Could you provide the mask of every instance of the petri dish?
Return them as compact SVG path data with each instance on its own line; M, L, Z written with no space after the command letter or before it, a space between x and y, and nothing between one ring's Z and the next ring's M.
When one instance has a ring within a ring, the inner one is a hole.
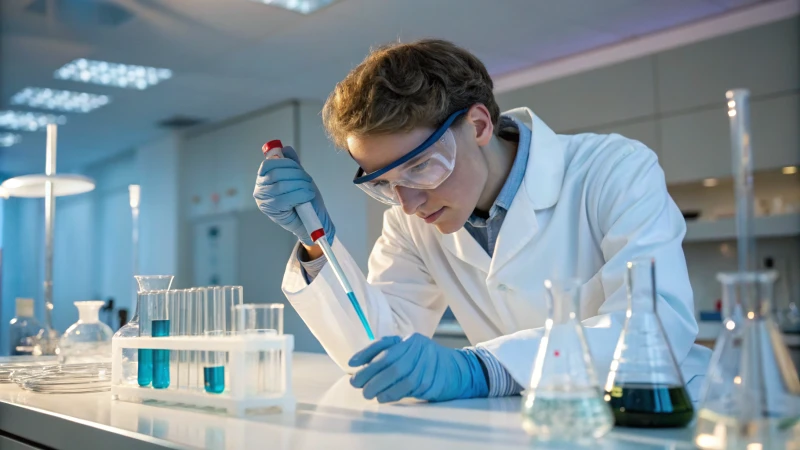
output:
M75 393L88 393L109 391L111 386L111 365L107 363L92 363L90 364L73 364L49 366L38 372L28 373L21 373L18 377L18 385L22 388L31 392L58 394Z

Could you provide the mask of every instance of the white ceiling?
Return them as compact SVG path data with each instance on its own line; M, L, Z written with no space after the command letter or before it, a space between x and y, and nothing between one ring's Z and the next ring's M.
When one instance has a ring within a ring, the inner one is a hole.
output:
M73 170L130 149L167 132L155 123L175 115L189 115L215 122L292 98L324 99L337 81L362 59L371 46L399 39L404 41L428 36L451 40L475 52L495 75L712 16L762 0L340 0L308 17L248 0L109 0L135 16L118 26L75 26L25 10L36 0L0 0L2 22L0 54L0 109L25 109L9 105L10 97L24 87L51 87L111 95L112 103L87 114L68 114L68 123L59 129L58 171ZM173 78L142 92L53 79L53 71L76 57L173 69ZM23 143L0 149L0 172L9 175L44 171L45 132L23 133ZM62 0L88 3L98 0Z

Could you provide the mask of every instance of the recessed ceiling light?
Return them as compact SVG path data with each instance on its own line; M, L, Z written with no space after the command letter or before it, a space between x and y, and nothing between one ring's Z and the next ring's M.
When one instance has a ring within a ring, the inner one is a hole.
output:
M61 79L109 86L142 90L157 84L172 77L172 71L168 69L134 65L130 65L83 59L77 59L59 68L54 75L56 79Z
M303 14L310 14L325 6L326 6L334 2L336 0L251 0L257 2L275 6Z
M0 147L9 147L21 142L22 138L19 134L7 133L0 133Z
M42 88L36 88L28 87L14 95L11 99L11 104L22 105L34 108L63 111L64 112L79 112L86 113L105 105L111 100L108 96L80 92Z
M4 128L19 131L36 131L40 129L44 129L48 123L53 123L61 125L66 124L66 117L47 114L28 112L4 110L0 110L0 128Z
M704 179L702 183L704 187L714 187L718 185L718 180L715 178L706 178L708 179Z
M787 166L782 168L782 173L788 175L796 174L798 170L798 167L796 166Z

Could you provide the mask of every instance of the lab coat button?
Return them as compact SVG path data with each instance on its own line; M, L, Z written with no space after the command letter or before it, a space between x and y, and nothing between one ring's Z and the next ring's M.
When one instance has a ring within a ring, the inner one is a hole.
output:
M497 286L498 290L502 292L506 292L508 289L508 288L505 284L501 284Z

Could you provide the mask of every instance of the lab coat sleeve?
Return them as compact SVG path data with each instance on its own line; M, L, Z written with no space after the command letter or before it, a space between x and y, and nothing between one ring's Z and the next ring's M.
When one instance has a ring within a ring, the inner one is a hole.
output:
M583 324L600 383L604 383L625 318L627 299L625 284L626 262L641 257L652 257L656 260L657 311L676 358L682 368L686 382L705 371L708 355L703 354L687 362L690 351L704 353L693 346L698 329L694 314L692 291L681 244L686 230L685 222L679 210L668 194L663 173L653 152L638 142L628 140L622 149L614 151L587 174L587 214L595 240L601 249L605 262L597 274L584 284L581 299ZM527 386L543 328L517 332L479 345L492 352L506 368L518 383ZM598 311L594 317L586 317L591 311Z
M394 207L385 212L382 234L374 247L369 260L369 274L366 278L339 239L334 239L333 250L348 279L377 339L389 335L404 335L417 332L431 337L446 308L444 297L433 281L419 256L399 211ZM356 313L328 263L309 285L303 276L295 247L286 268L282 287L284 294L329 355L346 372L354 371L346 364L352 355L370 343Z

